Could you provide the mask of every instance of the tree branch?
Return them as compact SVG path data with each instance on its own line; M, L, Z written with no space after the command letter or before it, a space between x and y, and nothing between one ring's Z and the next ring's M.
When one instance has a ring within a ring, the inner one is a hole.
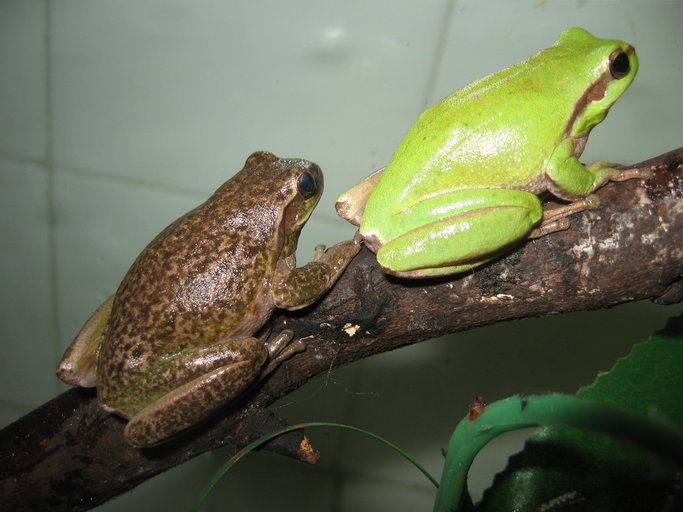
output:
M604 308L628 301L651 300L663 304L683 300L683 147L632 167L655 169L651 179L609 184L598 191L600 208L571 216L572 228L525 243L504 257L470 273L432 280L403 280L387 276L377 268L374 255L364 248L324 300L298 313L279 312L271 321L273 334L286 326L306 341L307 350L290 359L266 380L212 419L177 439L153 449L135 450L122 439L123 421L99 409L94 392L73 388L0 431L0 501L14 510L86 510L132 488L152 476L197 455L230 442L240 446L285 423L264 409L320 372L381 352L442 335L511 319L546 315L552 313ZM318 456L301 434L294 433L272 442L269 448L313 463Z

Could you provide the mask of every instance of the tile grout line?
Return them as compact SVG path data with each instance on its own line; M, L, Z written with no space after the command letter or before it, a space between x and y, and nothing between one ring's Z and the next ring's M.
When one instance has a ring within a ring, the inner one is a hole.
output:
M77 167L53 164L55 172L59 171L60 173L81 178L92 182L96 182L118 186L126 186L142 190L149 190L182 196L195 197L206 197L213 191L204 191L166 184L148 180L127 176L123 176L105 172L99 172Z
M207 198L212 191L205 191L167 184L126 176L121 176L110 173L94 171L78 167L56 164L50 155L51 162L47 162L46 157L35 159L0 151L0 161L12 162L18 165L30 165L43 167L47 175L51 170L55 175L59 173L77 177L94 182L118 186L126 186L163 192L180 196Z
M455 8L456 0L447 0L443 16L443 21L440 28L434 55L433 63L429 73L429 77L425 91L423 109L428 107L436 99L432 99L436 86L437 76L444 56L447 37L450 29Z
M52 88L52 60L51 47L52 13L50 0L44 0L44 18L45 22L43 40L45 54L44 67L44 99L45 119L44 134L45 138L44 157L44 164L47 171L47 196L49 241L48 245L49 257L49 269L50 321L53 334L52 341L52 352L54 356L56 366L58 358L61 356L59 344L61 329L61 323L59 318L58 309L56 243L55 192L55 173L53 159L53 121ZM59 392L60 388L56 378L55 381L55 391Z

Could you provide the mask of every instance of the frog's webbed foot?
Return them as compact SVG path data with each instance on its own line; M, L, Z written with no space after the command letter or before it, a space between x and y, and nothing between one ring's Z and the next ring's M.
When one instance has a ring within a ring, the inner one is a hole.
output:
M325 263L335 270L339 268L345 268L349 262L360 250L363 242L363 237L357 229L352 239L338 243L328 248L323 244L318 244L314 250L314 261Z
M306 347L302 339L291 342L295 332L287 328L266 344L269 356L267 364L261 373L261 379L271 373L281 364L295 354L304 351Z
M560 207L549 210L544 210L541 225L533 230L529 233L529 238L538 238L554 232L569 229L571 223L567 218L568 216L582 211L595 209L599 207L600 202L597 196L592 194L581 199Z
M568 229L571 227L571 223L568 219L564 218L560 218L550 222L544 223L540 226L531 231L528 237L530 239L539 238L552 233L559 231L563 231Z
M324 258L325 253L327 249L326 245L322 244L319 244L315 246L314 251L314 261L319 261Z

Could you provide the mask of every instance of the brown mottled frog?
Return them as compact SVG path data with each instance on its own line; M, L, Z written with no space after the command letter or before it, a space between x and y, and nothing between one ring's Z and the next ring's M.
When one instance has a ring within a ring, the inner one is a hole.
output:
M300 159L281 159L267 152L253 153L242 170L224 184L205 202L168 226L139 254L114 295L97 309L68 348L57 368L58 377L71 385L97 386L98 400L104 408L129 419L123 435L135 447L153 446L197 423L275 369L284 360L305 348L301 341L292 342L293 332L285 330L268 342L254 336L277 308L293 310L312 304L333 285L360 248L358 239L340 243L328 249L317 247L314 261L296 268L295 252L300 232L324 190L322 172L316 164Z

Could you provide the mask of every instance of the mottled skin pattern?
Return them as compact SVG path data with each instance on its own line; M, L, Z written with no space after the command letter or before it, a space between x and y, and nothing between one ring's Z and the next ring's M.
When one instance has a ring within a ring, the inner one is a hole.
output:
M174 382L173 367L163 356L178 358L190 347L190 359L195 357L195 349L210 347L219 339L239 340L253 334L266 320L274 308L269 288L269 280L281 255L278 251L262 251L263 246L282 247L284 237L278 223L288 190L281 190L282 184L272 171L279 169L252 158L247 165L249 172L242 172L226 183L205 203L174 222L157 236L139 256L121 283L115 297L111 321L101 349L97 383L102 403L130 415L136 410L127 410L126 402L119 403L125 390L140 386L154 368L153 382L144 388L166 390ZM255 203L253 197L277 197L272 204ZM197 376L212 368L204 366L195 369Z
M206 202L169 225L140 254L120 284L110 311L106 304L96 312L67 351L57 371L61 379L73 384L88 385L94 378L89 375L95 370L98 398L103 407L131 419L125 430L126 439L137 447L155 444L195 423L237 395L263 374L265 363L271 360L265 373L303 346L294 344L283 350L293 335L286 332L269 345L252 336L265 323L275 308L299 309L317 300L336 280L359 249L357 241L343 242L327 250L317 249L315 261L297 269L294 256L299 233L322 194L322 173L316 165L304 160L283 160L263 151L250 156L244 169L220 187ZM92 325L105 326L93 330Z

